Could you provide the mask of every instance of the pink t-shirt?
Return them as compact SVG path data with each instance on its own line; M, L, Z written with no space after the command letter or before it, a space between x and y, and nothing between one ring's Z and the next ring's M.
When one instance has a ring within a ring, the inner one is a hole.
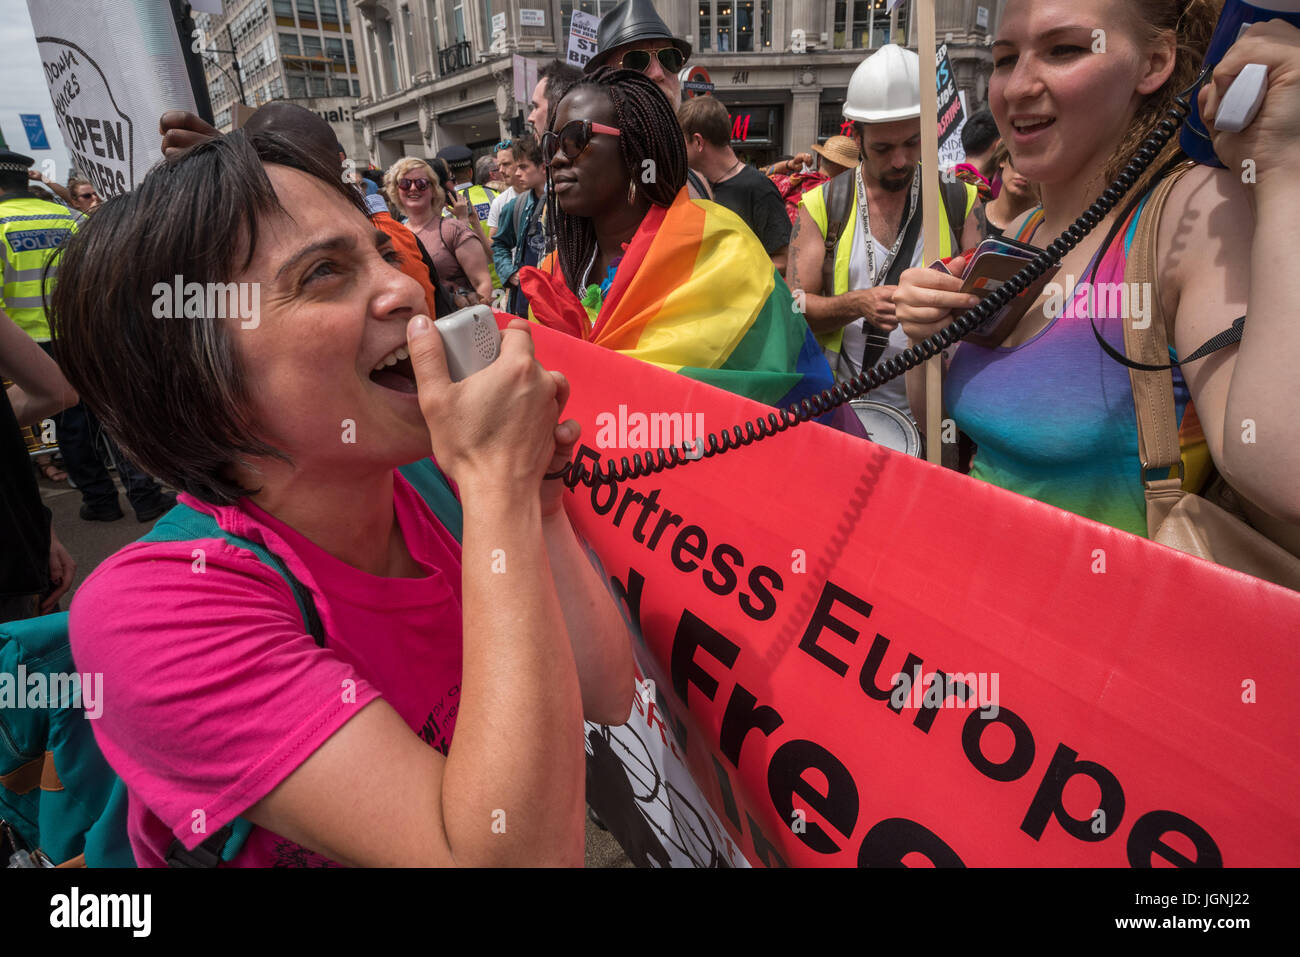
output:
M373 577L336 559L247 500L235 506L211 506L182 494L182 503L213 516L226 531L261 544L283 561L311 593L324 627L325 648L316 646L285 579L246 550L219 539L130 544L101 564L78 590L71 607L70 640L79 671L102 672L105 705L94 725L96 741L129 790L129 838L139 866L161 866L175 836L191 850L269 793L366 704L381 696L428 745L446 755L458 709L462 661L461 547L399 473L394 473L394 510L406 545L426 577L411 579ZM254 828L233 866L332 866L332 862L263 828Z

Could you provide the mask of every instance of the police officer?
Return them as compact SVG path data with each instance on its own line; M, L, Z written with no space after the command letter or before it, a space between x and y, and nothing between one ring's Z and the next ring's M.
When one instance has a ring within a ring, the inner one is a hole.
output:
M467 146L455 144L441 148L435 156L445 162L456 182L456 191L465 197L477 217L477 222L471 217L470 222L482 236L488 260L493 289L500 291L502 284L492 262L492 253L487 222L492 200L496 198L496 192L487 187L473 183L473 153Z
M0 150L0 253L5 261L0 307L34 340L53 356L46 310L47 293L57 274L59 248L79 227L72 211L61 205L33 197L28 192L28 171L35 160L9 150ZM83 404L79 403L56 416L57 436L71 479L82 494L81 519L91 521L112 521L122 517L117 491L94 440L102 428ZM136 469L104 434L105 450L115 463L139 522L153 521L175 504L175 496L164 493L153 479Z

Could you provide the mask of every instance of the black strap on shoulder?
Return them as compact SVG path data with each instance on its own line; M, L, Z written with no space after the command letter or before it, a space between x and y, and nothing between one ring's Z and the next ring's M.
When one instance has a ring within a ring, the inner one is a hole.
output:
M414 236L423 262L427 269L435 297L435 318L446 316L455 311L455 306L444 290L438 274L436 266L426 248L418 236Z
M918 209L915 213L905 206L904 217L908 219L907 226L899 246L898 251L881 281L880 285L896 285L904 269L909 268L923 227L923 217ZM880 358L888 344L890 333L864 322L865 340L861 369L870 369Z
M1167 365L1154 365L1135 362L1114 348L1103 338L1094 321L1090 319L1096 339L1106 353L1112 358L1124 366L1143 371L1160 371L1169 370L1202 358L1241 341L1246 317L1243 315L1234 320L1231 326L1209 339L1191 354L1180 360L1176 360Z
M186 850L180 839L174 839L165 856L166 863L169 868L188 869L211 869L219 866L221 859L221 852L233 832L233 824L228 824L208 838L192 851Z
M961 180L950 182L940 178L940 189L949 229L952 235L952 256L961 254L961 238L966 218L967 185Z
M823 187L827 218L822 269L823 282L821 295L829 297L834 295L834 273L837 245L851 217L851 207L856 179L856 173L845 172L829 180Z

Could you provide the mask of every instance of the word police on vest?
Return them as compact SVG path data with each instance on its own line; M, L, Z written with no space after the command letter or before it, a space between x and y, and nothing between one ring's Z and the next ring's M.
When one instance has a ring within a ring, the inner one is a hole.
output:
M56 894L51 897L50 926L56 928L131 928L134 937L148 937L151 932L151 895L147 893L123 894L81 894L77 886L73 886L68 894Z

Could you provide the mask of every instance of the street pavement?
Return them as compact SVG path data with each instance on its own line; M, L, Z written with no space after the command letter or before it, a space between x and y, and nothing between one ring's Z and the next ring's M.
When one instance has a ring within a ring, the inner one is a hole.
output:
M119 481L119 503L126 517L113 522L92 522L82 520L79 515L81 495L66 482L54 483L39 475L42 498L51 511L54 530L77 564L73 587L61 600L61 609L67 609L76 590L93 569L113 553L145 534L153 523L137 523ZM617 843L606 831L596 826L587 818L585 862L587 867L632 867L631 862Z

